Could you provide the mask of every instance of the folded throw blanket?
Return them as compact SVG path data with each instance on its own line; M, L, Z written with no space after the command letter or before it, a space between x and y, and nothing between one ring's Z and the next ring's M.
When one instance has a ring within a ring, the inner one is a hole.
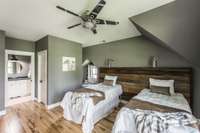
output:
M160 113L160 112L144 110L136 109L137 110L133 110L135 116L135 120L136 126L138 133L167 133L169 126L175 126L179 127L182 126L191 125L197 122L195 118L190 114L185 112L165 113Z
M95 105L101 101L105 99L105 95L104 92L98 91L93 89L85 88L82 88L78 89L71 91L73 92L73 96L74 100L73 100L75 103L77 98L78 100L81 96L82 98L85 97L90 97L93 101L94 105Z
M190 113L186 111L169 107L161 105L154 104L149 102L143 101L136 99L132 99L126 106L126 108L128 108L132 110L134 114L135 118L136 127L138 131L138 133L163 133L167 132L168 127L171 126L188 126L192 127L197 128L197 121L195 117Z
M71 91L67 92L61 103L62 108L63 106L64 112L64 118L68 120L72 121L78 124L82 124L84 117L88 111L89 108L91 110L94 106L95 105L101 101L105 99L105 95L103 92L94 90L92 89L84 88L80 88L82 89L78 89Z

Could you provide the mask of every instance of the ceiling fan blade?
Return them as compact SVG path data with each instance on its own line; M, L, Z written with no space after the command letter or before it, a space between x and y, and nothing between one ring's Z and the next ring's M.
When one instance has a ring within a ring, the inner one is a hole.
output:
M76 24L72 26L68 27L68 29L71 29L80 25L82 24L80 23L78 24Z
M60 6L56 6L57 8L70 14L78 17L82 17L81 16L75 13L64 8Z
M89 14L90 18L95 19L102 9L106 3L106 1L102 0L100 0L100 1L92 11L92 12Z
M97 30L95 29L91 29L91 31L95 34L97 34Z
M118 22L109 20L95 19L97 25L98 24L103 24L112 25L116 25L120 23Z

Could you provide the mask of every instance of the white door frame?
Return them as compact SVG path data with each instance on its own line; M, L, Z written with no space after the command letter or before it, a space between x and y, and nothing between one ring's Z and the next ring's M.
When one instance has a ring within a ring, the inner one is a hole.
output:
M31 70L32 68L31 73L32 87L31 94L32 100L35 100L35 56L34 52L29 52L14 50L5 50L5 92L4 90L5 96L4 95L5 103L5 107L9 106L8 105L8 88L7 90L8 84L8 74L7 70L8 64L8 55L11 54L16 55L31 56Z
M47 55L47 50L44 50L37 53L39 54L37 54L38 58L37 56L38 60L37 63L38 61L38 67L37 65L38 69L37 79L38 81L37 80L38 95L37 93L38 98L38 102L41 102L41 96L40 98L41 94L40 96L41 91L40 84L40 80L39 73L41 72L40 67L39 60L39 56L44 55L46 55L46 59L45 66L46 67L45 72L46 76L45 74L46 78L45 84L46 83L45 85L46 87L45 93L46 92L45 96L46 95L45 103L43 104L47 105L47 89L48 91L47 84L47 77L48 79L47 74L47 64L48 60Z

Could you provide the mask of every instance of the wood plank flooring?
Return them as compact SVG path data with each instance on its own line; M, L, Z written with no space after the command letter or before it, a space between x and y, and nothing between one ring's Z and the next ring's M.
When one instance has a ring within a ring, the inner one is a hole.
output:
M7 114L4 116L0 118L0 133L82 133L81 128L81 126L68 121L64 120L63 115L63 111L61 107L58 107L51 110L50 111L45 108L42 104L36 102L30 101L32 102L28 102L10 107L7 110ZM96 124L93 133L111 133L112 127L118 110L114 110L112 114L111 114L107 117Z

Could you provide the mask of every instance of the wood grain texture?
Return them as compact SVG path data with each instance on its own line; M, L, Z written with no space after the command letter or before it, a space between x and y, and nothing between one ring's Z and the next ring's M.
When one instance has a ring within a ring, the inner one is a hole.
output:
M19 104L11 107L7 109L7 113L4 117L0 117L0 133L82 133L81 126L65 120L63 117L63 111L61 107L58 107L51 110L46 110L45 106L39 103L35 102L26 102L28 103ZM98 122L95 126L93 133L111 133L112 127L117 113L119 109L117 110L116 110L111 114L107 117Z
M182 93L186 98L192 107L192 68L155 68L143 67L133 68L119 67L117 68L100 68L99 71L99 82L103 81L105 75L109 75L118 76L118 83L122 85L124 94L128 96L134 96L139 93L142 89L147 88L149 88L149 78L162 79L168 80L171 79L175 80L175 92Z

